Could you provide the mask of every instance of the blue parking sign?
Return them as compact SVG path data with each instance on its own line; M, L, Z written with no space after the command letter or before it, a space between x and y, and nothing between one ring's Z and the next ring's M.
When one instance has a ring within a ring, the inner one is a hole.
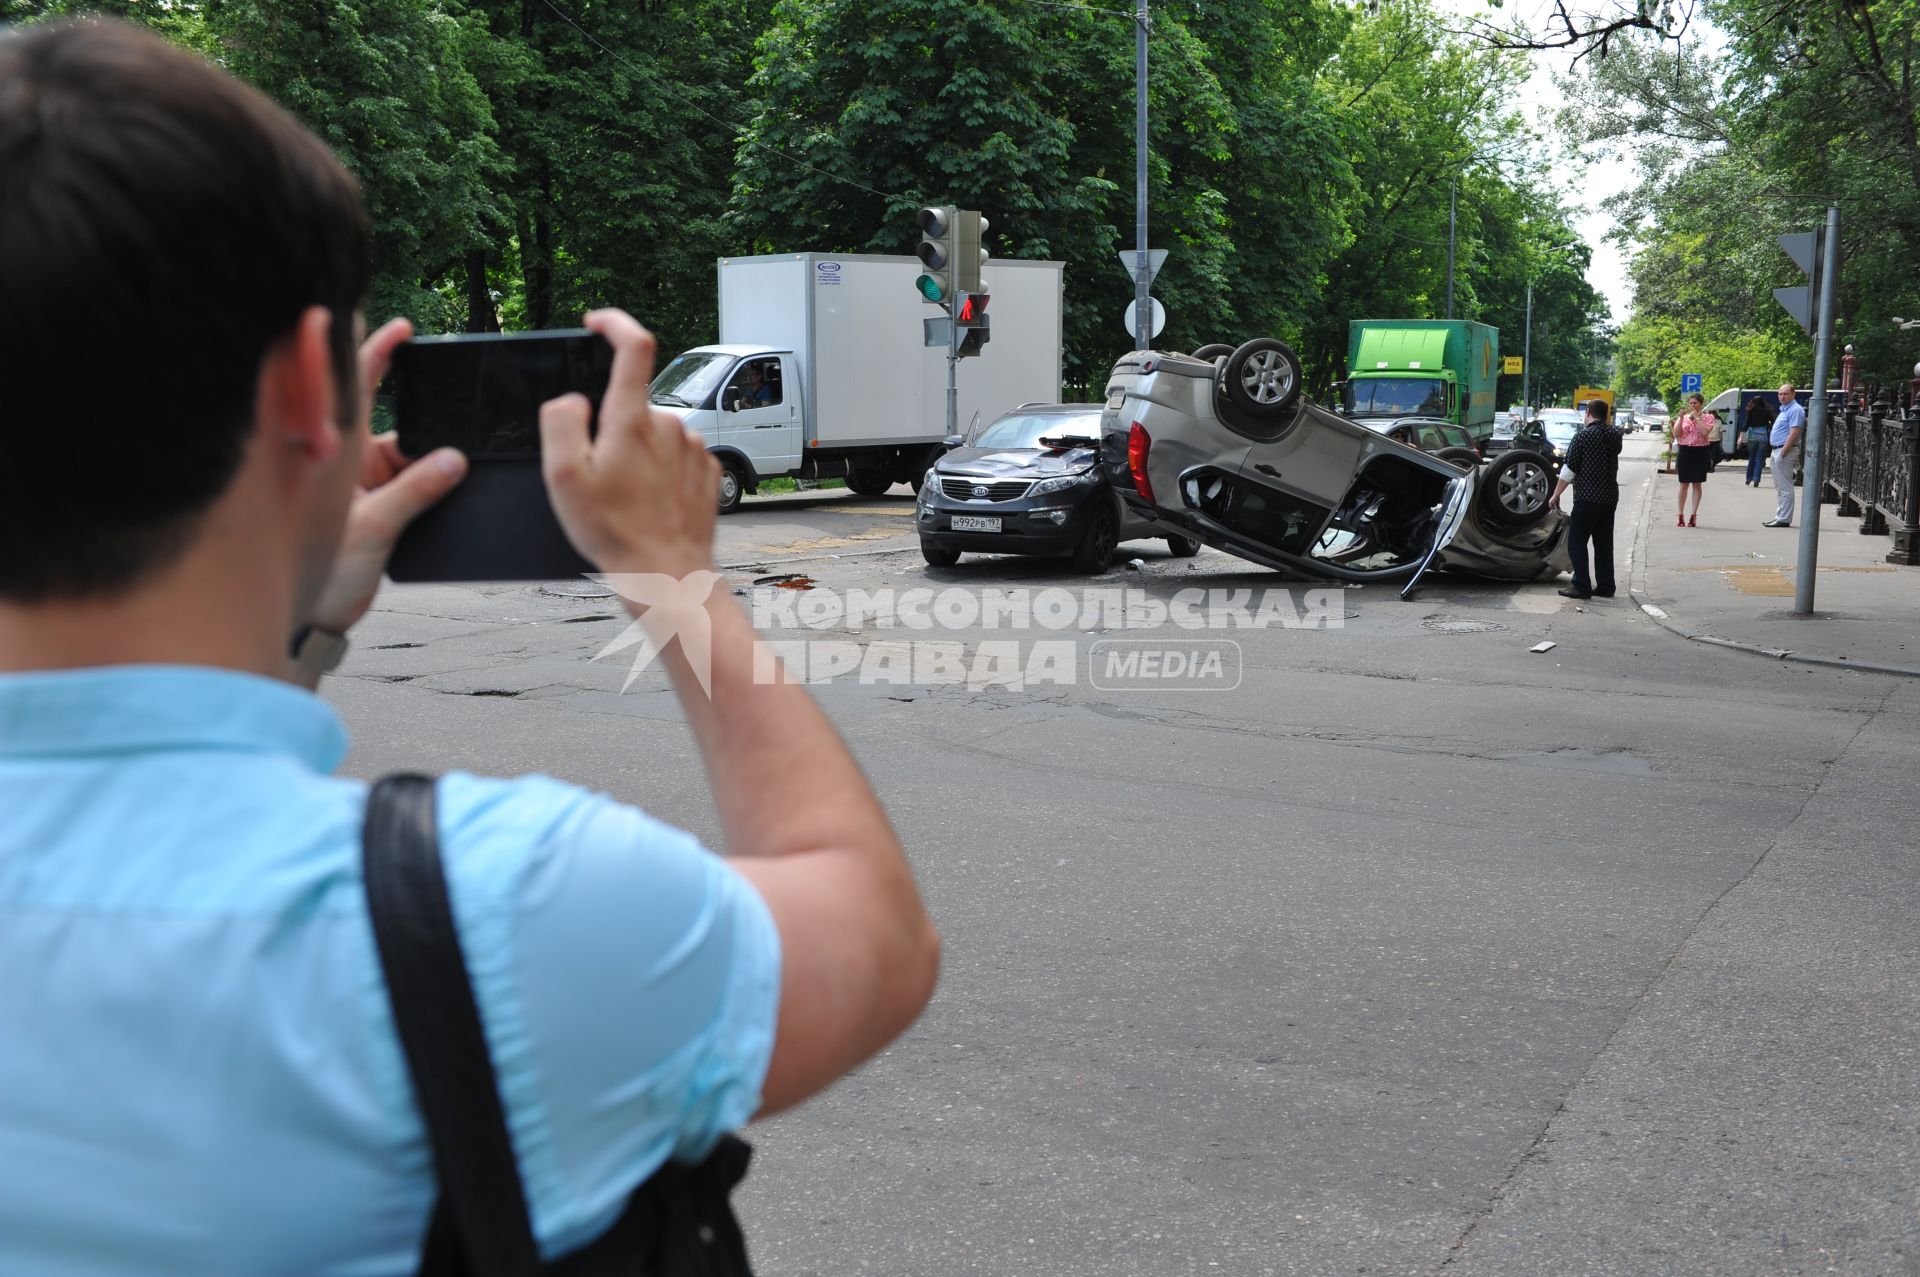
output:
M1681 378L1681 393L1686 394L1702 393L1703 385L1703 374L1692 373L1694 374L1683 374Z

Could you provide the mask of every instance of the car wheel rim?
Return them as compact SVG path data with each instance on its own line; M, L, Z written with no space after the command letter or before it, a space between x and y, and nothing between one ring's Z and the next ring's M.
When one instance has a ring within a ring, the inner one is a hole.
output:
M1287 362L1278 351L1262 351L1252 356L1246 361L1241 377L1242 386L1255 401L1264 404L1281 402L1291 390L1292 374Z
M720 481L720 499L722 504L731 504L739 498L739 480L732 472L728 471L722 474Z
M1502 477L1499 484L1499 498L1503 507L1514 514L1525 515L1534 513L1546 503L1547 476L1543 469L1529 462L1511 467Z

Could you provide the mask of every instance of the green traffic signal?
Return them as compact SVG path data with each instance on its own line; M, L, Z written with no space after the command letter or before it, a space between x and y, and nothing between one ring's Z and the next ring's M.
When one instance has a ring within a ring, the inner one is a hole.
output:
M930 274L923 274L918 277L916 287L926 301L937 304L943 302L945 295L945 290L941 281L936 277Z

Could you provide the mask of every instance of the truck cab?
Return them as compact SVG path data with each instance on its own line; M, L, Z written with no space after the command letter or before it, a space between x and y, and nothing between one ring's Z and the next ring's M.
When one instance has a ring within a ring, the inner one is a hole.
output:
M749 345L712 345L693 348L678 356L656 374L651 387L651 404L672 413L707 440L710 448L750 492L762 476L784 475L799 467L803 447L805 401L798 362L791 350Z
M1340 385L1340 406L1345 416L1361 421L1421 417L1441 419L1466 429L1480 448L1491 436L1499 371L1498 332L1490 326L1468 321L1436 320L1356 320L1351 322L1347 381Z

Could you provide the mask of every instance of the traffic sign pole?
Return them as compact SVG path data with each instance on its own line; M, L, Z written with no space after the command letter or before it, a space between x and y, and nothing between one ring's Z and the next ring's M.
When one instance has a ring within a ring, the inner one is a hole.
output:
M1824 259L1819 277L1818 326L1815 344L1814 384L1802 446L1803 472L1801 525L1799 530L1794 613L1810 615L1814 607L1823 466L1824 433L1827 411L1827 394L1835 304L1835 284L1839 269L1839 211L1836 205L1828 207L1824 241Z
M1136 245L1134 331L1137 351L1149 349L1149 290L1152 272L1149 265L1148 232L1148 37L1149 27L1148 0L1139 0L1136 20Z

